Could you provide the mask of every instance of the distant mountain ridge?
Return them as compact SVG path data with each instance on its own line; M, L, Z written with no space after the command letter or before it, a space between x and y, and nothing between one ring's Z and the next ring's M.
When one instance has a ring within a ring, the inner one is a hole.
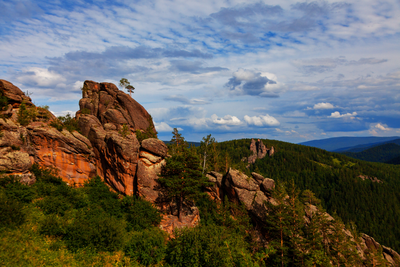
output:
M333 152L347 151L358 148L362 150L356 151L351 152L359 152L373 146L379 145L383 143L387 143L396 139L400 139L397 135L392 137L338 137L309 141L300 143L298 144L318 148Z
M392 160L396 158L400 157L400 145L395 143L385 143L380 145L365 149L365 150L358 152L340 152L340 153L350 157L362 160L373 162L377 162L388 163ZM396 139L396 140L400 141L400 139Z

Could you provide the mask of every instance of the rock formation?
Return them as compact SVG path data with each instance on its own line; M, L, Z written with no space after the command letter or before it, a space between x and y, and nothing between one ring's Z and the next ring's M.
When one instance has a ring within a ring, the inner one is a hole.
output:
M54 168L60 177L69 184L81 185L89 178L99 174L114 190L129 195L137 193L152 201L158 196L154 191L155 181L167 154L167 147L163 142L157 139L147 139L140 144L136 136L136 131L156 133L151 117L142 106L111 83L98 83L91 81L85 81L82 91L83 97L80 101L80 110L76 113L82 133L75 131L70 132L64 129L58 130L50 125L58 119L49 112L32 104L31 99L18 88L9 82L0 79L0 94L8 99L8 107L2 107L0 123L0 171L5 171L10 174L27 175L33 163ZM28 111L37 115L24 126L19 123L18 113L22 102L28 107ZM38 116L39 112L44 112L46 116Z
M250 164L254 164L256 160L257 159L261 159L265 157L267 154L270 158L274 153L274 147L271 147L271 149L269 149L263 144L262 140L258 139L256 142L253 138L251 141L250 148L250 150L252 153L253 154L246 158L241 159L243 160L241 161L246 161Z
M246 208L256 225L261 225L266 221L266 217L268 213L267 202L276 205L279 203L272 197L272 193L275 187L275 183L273 179L265 178L259 174L252 172L252 178L237 170L230 169L225 175L215 172L211 172L207 174L209 181L215 184L209 188L209 193L216 199L223 199L226 195L230 201L243 204ZM390 248L381 245L372 238L365 234L362 234L361 239L357 244L355 248L363 261L368 262L368 255L379 252L389 266L400 267L400 255L395 251ZM310 223L314 214L319 210L316 206L309 204L305 206L305 214L304 219L306 224ZM355 239L349 230L345 229L341 229L354 243ZM334 221L335 219L327 213L323 213L328 221ZM262 227L257 227L257 229L262 229Z

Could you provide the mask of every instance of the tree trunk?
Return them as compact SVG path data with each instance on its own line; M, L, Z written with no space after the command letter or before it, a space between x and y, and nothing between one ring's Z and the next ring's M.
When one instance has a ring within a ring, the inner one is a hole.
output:
M183 198L181 195L179 198L178 204L177 202L178 206L178 219L181 223L182 221L182 206Z

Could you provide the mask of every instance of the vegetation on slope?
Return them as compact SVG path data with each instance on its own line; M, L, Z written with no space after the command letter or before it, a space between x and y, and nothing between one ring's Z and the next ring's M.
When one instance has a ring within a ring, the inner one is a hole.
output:
M400 251L400 229L397 225L400 220L400 166L367 162L354 159L338 154L315 148L271 140L262 140L268 147L274 146L276 153L270 158L259 159L247 169L247 163L240 160L244 157L248 156L251 139L243 139L224 142L216 144L217 160L217 169L223 171L225 167L225 161L231 161L231 166L249 174L254 171L280 182L287 182L292 181L302 190L310 189L322 202L322 206L331 214L336 214L341 217L346 224L354 222L360 231L372 236L379 242L396 250ZM383 183L378 183L361 179L360 175L371 177L376 177ZM229 154L229 159L223 158Z
M384 144L367 149L360 152L341 152L341 154L354 158L361 160L373 162L381 162L383 163L388 162L393 159L400 156L400 145L393 143L386 143L388 144Z

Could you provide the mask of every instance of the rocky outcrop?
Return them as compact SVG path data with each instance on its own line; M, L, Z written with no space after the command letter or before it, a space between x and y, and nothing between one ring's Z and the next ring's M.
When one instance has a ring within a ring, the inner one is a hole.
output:
M13 107L17 107L23 102L30 106L33 105L31 101L32 101L30 97L25 95L19 88L15 86L11 83L7 81L0 79L0 95L6 96L8 100L8 104L12 105Z
M213 199L222 199L226 196L232 202L243 204L249 213L259 232L259 236L263 237L262 230L262 226L266 221L268 214L268 204L277 205L280 203L271 196L275 188L275 183L273 179L265 178L261 175L253 172L251 177L237 170L230 169L225 175L215 172L211 172L207 174L209 181L215 183L208 191L218 195ZM354 251L357 251L363 262L368 264L375 263L375 266L381 266L374 261L382 257L384 264L395 267L400 266L400 256L396 251L381 245L368 235L362 234L361 242L356 240L352 233L343 226L342 232L354 243ZM304 213L304 220L305 224L309 224L315 215L319 210L316 206L306 203ZM332 216L325 212L322 213L328 223L332 223L336 220ZM333 227L328 230L331 235L333 230ZM329 238L323 242L330 242Z
M78 122L81 129L80 133L76 131L58 130L50 125L56 118L49 111L47 115L32 120L24 127L18 121L18 113L20 105L24 103L31 108L33 113L37 114L47 111L33 105L30 98L23 93L20 89L9 82L0 79L0 95L5 96L9 104L2 114L7 111L10 116L3 116L0 120L0 171L5 171L9 174L29 175L29 170L33 163L37 163L42 166L54 168L62 179L72 185L81 185L91 177L99 175L116 191L130 195L137 193L152 201L157 197L154 187L165 158L167 154L167 148L163 142L157 139L144 140L141 145L136 137L136 131L155 131L151 117L142 106L111 83L98 83L91 81L85 81L82 91L82 98L80 102L80 109L77 113Z
M246 158L241 159L243 160L241 161L246 161L250 164L254 164L256 160L257 159L261 159L265 157L267 154L270 158L274 153L274 147L271 147L271 149L269 149L263 144L262 140L258 139L256 142L253 138L250 145L250 150L252 153L253 154Z
M382 252L383 256L384 259L392 266L396 267L400 266L400 256L397 252L392 249L385 246L380 245L379 243L375 241L375 239L365 234L361 234L361 245L362 251L366 258L370 253Z

